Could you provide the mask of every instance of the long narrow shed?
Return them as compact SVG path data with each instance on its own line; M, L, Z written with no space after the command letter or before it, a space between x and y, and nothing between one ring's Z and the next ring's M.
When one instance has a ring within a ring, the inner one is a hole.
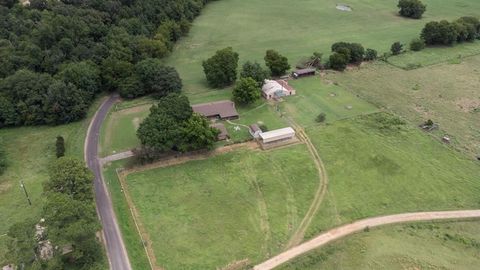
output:
M270 143L280 141L292 139L295 135L295 133L294 129L290 127L285 127L287 128L283 128L266 132L263 132L259 134L262 143L267 144L265 143Z

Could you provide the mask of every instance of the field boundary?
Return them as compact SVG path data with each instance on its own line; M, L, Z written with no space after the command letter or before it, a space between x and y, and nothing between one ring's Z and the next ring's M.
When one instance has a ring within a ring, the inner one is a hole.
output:
M348 224L333 228L300 245L294 247L269 259L264 262L254 266L253 270L271 270L293 259L336 240L351 234L370 228L393 224L425 221L444 220L453 219L451 220L464 219L476 219L480 218L480 210L460 210L456 211L417 212L374 217L359 220Z
M163 268L158 267L156 264L156 258L153 250L150 245L151 241L149 236L140 220L138 213L131 197L128 190L128 186L125 180L128 174L125 174L122 170L117 168L115 171L123 193L124 197L129 209L137 231L143 246L149 262L150 266L152 270L163 270Z
M458 58L463 60L469 58L473 57L478 56L480 55L480 51L476 53L470 54L463 56L460 53L460 57L457 56L453 57L433 63L424 65L422 63L418 66L414 66L410 68L406 66L403 66L395 64L389 61L388 58L384 60L380 60L396 68L401 69L407 71L416 70L418 69L430 67L444 64L448 63L448 62ZM409 63L412 64L416 64L414 63Z

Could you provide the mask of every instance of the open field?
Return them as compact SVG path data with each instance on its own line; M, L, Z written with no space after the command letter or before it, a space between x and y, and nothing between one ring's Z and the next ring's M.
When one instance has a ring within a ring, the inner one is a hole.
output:
M148 231L159 266L169 269L214 269L239 260L248 259L252 262L257 262L280 250L301 221L311 202L318 182L317 172L304 144L266 152L247 150L239 150L210 158L206 160L193 161L180 165L134 173L127 176L128 189L139 213L141 221Z
M480 265L480 221L455 222L432 222L397 225L380 228L354 235L312 252L278 268L280 270L356 269L390 269L394 270L413 269L449 269L462 270L473 269L475 265Z
M65 138L66 146L66 155L75 157L83 160L83 144L90 117L85 120L67 125L52 127L45 126L37 127L27 127L0 129L0 143L3 144L8 157L9 167L0 178L0 211L2 218L0 218L0 265L4 265L4 258L6 251L6 236L3 236L11 225L28 217L38 217L43 206L42 183L48 179L48 167L51 161L56 160L55 151L55 144L56 136L61 135ZM27 201L23 192L19 185L19 180L23 180L32 201L32 206L28 206ZM99 105L99 99L91 108L89 116L91 116Z
M403 116L415 124L421 124L429 118L440 125L440 131L433 133L438 137L443 137L446 133L452 138L452 142L455 147L465 151L473 156L480 153L480 91L480 55L462 59L460 64L452 64L448 63L407 71L395 68L385 63L379 62L363 66L362 68L344 73L337 73L326 77L331 80L337 82L343 87L388 110Z
M467 158L413 127L403 126L401 130L380 130L377 126L377 121L386 117L385 112L336 122L327 126L307 129L308 134L323 160L329 176L329 186L325 201L307 233L307 239L328 228L362 218L386 214L418 211L468 209L480 207L478 195L480 191L480 166Z
M304 78L296 80L290 80L289 84L296 89L296 95L285 98L286 102L281 103L282 108L290 115L294 118L297 123L303 126L310 126L316 124L315 119L320 112L326 113L326 122L330 123L337 120L352 117L357 115L368 114L377 111L377 108L361 99L357 98L352 94L342 88L331 83L329 84L324 82L317 76L314 77Z
M458 0L454 1L428 0L423 1L428 7L423 19L419 20L406 19L397 15L397 1L353 0L344 2L353 8L353 12L343 12L336 9L337 0L306 0L294 5L288 0L224 0L210 3L196 20L188 36L177 43L174 51L165 63L176 67L182 77L185 93L198 93L209 91L202 69L201 62L214 54L216 50L231 46L240 54L240 61L253 60L262 62L266 49L275 49L287 56L293 67L301 58L311 55L315 50L329 55L331 44L338 41L358 42L367 47L376 49L381 53L388 51L392 43L396 41L408 43L419 34L427 21L445 19L450 20L467 15L480 16L480 2L475 0Z

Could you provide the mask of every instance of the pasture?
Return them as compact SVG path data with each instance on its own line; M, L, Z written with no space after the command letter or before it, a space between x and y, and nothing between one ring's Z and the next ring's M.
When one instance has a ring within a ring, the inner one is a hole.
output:
M311 126L316 124L315 119L320 112L326 113L326 122L330 123L334 121L360 115L376 112L377 108L340 87L333 84L322 81L318 76L314 77L304 78L296 80L290 80L289 84L296 89L296 96L285 97L285 102L281 103L281 107L288 115L293 117L295 121L303 126Z
M25 127L0 129L0 140L6 152L9 164L7 169L4 174L0 176L0 211L2 218L0 218L0 265L4 265L7 245L7 238L5 235L11 225L24 220L28 217L39 218L40 213L43 206L43 189L42 185L48 178L48 167L51 162L56 159L55 152L55 146L56 136L60 135L64 137L66 149L66 155L75 157L83 160L83 147L86 131L88 127L90 117L99 105L100 98L92 107L88 117L84 120L75 123L54 127L43 126L39 127ZM22 189L20 189L19 180L23 180L33 205L29 206Z
M166 64L173 66L178 70L184 83L184 91L189 94L211 92L206 83L201 63L214 54L216 50L231 46L240 54L240 64L248 60L262 62L266 50L274 49L287 56L293 67L299 60L317 51L329 56L331 44L338 41L357 42L368 48L376 49L381 53L389 51L391 43L398 41L406 44L418 36L425 23L432 20L452 20L462 16L473 15L480 16L480 2L475 0L458 0L454 1L430 0L423 1L428 7L423 19L419 20L406 19L397 15L397 1L360 0L352 0L344 2L354 9L350 13L335 9L338 1L330 0L305 0L294 5L288 0L223 0L210 3L196 20L188 36L180 40L175 46L174 52L165 60Z
M280 270L352 269L378 270L383 269L401 270L408 269L448 269L469 270L476 265L480 265L480 221L467 221L465 222L432 222L397 225L373 229L368 232L362 232L338 241L320 249L316 250L278 268Z
M304 144L286 148L269 151L249 150L243 149L202 160L190 161L184 164L132 173L126 177L129 192L140 215L140 219L147 231L159 265L167 269L215 269L236 261L247 259L251 262L257 262L279 251L299 224L308 209L318 184L318 173Z
M405 117L415 125L420 124L429 119L440 125L440 130L432 134L438 138L448 134L452 139L452 143L456 148L473 156L480 154L480 102L480 56L475 56L462 59L457 63L448 63L407 71L393 67L383 62L378 62L366 65L361 68L344 73L337 73L326 76L328 79L336 82L341 86L386 110L391 111ZM402 55L398 58L409 57L409 55Z
M376 114L339 121L327 126L311 128L306 130L324 162L329 178L328 192L323 205L307 232L307 239L323 230L358 219L380 215L415 211L438 210L473 209L480 207L478 196L480 189L480 166L466 157L417 129L408 125L400 126L398 130L385 128L392 122L392 117L385 113Z

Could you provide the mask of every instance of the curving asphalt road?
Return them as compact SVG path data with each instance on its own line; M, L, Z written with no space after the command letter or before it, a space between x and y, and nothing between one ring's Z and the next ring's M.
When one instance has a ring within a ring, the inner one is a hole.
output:
M350 234L361 231L368 227L371 228L383 225L408 222L436 220L453 219L461 219L480 218L480 210L461 210L457 211L420 212L412 213L407 213L369 218L361 220L329 230L306 242L290 249L260 264L257 265L252 269L257 270L271 270L303 254Z
M103 179L102 170L98 156L98 144L101 125L105 119L110 108L118 99L118 95L110 95L102 104L91 121L87 133L84 146L84 157L88 166L93 172L95 176L94 185L97 210L103 229L104 238L110 267L113 270L131 270L131 266L115 215L107 188Z

